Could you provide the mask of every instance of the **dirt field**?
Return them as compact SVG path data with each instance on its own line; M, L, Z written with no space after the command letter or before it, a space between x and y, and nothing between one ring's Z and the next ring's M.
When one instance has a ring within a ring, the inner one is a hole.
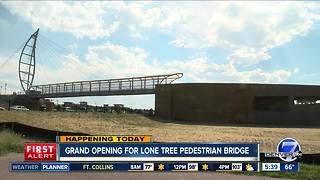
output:
M131 114L89 113L72 113L50 112L16 112L0 111L0 122L11 121L19 122L37 127L45 128L53 130L68 131L88 133L94 135L108 135L115 134L120 135L145 134L152 135L154 141L161 142L256 142L260 143L261 151L264 152L275 151L278 143L282 138L289 137L297 139L301 145L303 153L320 153L320 128L281 128L259 127L247 127L225 126L204 125L184 124L180 122L165 122L148 118L141 115Z

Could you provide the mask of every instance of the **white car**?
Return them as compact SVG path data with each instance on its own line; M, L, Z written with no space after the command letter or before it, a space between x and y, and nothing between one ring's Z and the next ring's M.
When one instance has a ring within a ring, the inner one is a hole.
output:
M10 111L29 111L29 109L24 106L16 105L11 107L10 106Z
M75 110L74 110L70 107L65 107L65 110L63 111L68 112L75 112Z

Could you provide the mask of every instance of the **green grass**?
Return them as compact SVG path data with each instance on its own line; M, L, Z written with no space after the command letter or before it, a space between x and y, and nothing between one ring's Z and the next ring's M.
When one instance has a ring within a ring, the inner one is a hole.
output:
M258 172L260 173L254 172L230 172L234 174L239 174L251 176L266 176L276 178L296 179L307 180L319 180L320 178L320 167L319 165L315 165L300 163L300 171L298 172Z
M0 155L1 155L13 152L23 152L24 148L24 142L26 142L26 138L25 140L21 135L18 135L8 131L0 131Z
M263 172L259 173L259 175L268 176L278 178L283 178L298 179L309 180L313 180L320 179L320 166L318 165L313 165L300 163L300 171L298 172Z

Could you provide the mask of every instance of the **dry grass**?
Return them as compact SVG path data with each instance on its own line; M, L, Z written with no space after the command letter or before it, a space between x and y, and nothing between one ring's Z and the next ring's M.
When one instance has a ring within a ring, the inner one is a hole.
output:
M12 132L4 131L0 131L0 155L5 154L11 152L23 152L24 144L25 141L26 143L26 139L23 139L25 138L21 136L13 133Z
M72 113L50 112L14 112L2 111L0 114L0 122L9 121L14 121L38 127L54 130L80 132L99 135L108 135L115 134L120 135L143 134L148 134L153 135L153 140L159 142L260 142L261 152L271 151L275 151L276 145L282 138L289 137L296 138L302 146L303 153L320 153L320 128L281 128L259 127L246 127L224 126L202 125L196 125L180 124L176 122L169 123L154 120L140 115L132 114L86 113Z

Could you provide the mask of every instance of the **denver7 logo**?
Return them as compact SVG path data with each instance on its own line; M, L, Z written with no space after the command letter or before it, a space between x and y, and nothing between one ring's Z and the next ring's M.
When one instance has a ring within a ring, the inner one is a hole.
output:
M277 148L278 153L282 154L278 157L283 160L289 162L293 161L297 159L296 153L300 152L301 150L300 143L299 145L298 141L292 138L285 138L280 141Z

